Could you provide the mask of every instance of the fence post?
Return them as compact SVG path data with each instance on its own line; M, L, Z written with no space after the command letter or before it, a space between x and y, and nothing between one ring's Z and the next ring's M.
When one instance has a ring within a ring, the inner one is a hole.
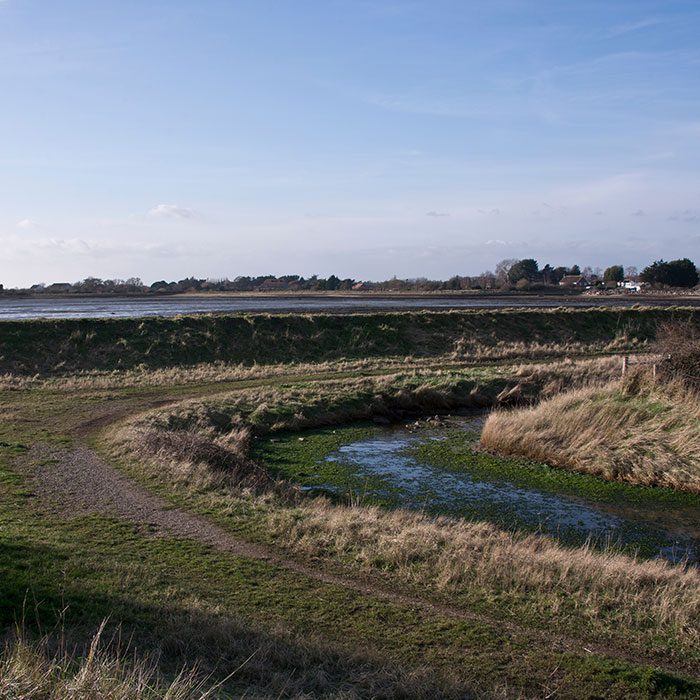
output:
M622 359L622 374L623 378L626 375L628 367L628 356L624 355Z

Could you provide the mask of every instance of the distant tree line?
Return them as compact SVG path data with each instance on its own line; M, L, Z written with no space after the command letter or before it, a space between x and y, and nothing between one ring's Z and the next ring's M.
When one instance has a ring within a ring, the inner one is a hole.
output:
M687 258L667 262L660 260L653 263L642 271L640 279L644 282L652 285L661 286L691 288L698 285L699 279L698 271L696 265L692 261Z
M491 282L496 286L513 285L519 289L565 284L584 284L589 287L614 287L625 282L646 284L652 287L692 288L700 283L700 274L694 262L687 258L667 262L662 260L657 261L646 267L639 274L636 268L631 266L626 268L621 265L612 265L604 270L587 267L582 270L577 264L568 268L563 266L553 267L548 264L541 268L535 259L503 260L497 265L495 273L484 273L484 277L491 277Z
M694 262L687 258L670 261L655 261L638 273L637 268L613 265L605 269L591 267L539 265L535 258L501 260L493 271L487 271L475 276L454 276L446 280L433 280L423 277L405 279L393 278L383 281L363 281L331 275L325 278L314 275L308 278L298 275L267 275L214 279L185 278L177 281L160 280L146 286L140 278L102 280L93 276L74 283L35 284L28 290L15 290L20 292L64 294L160 294L215 291L226 292L276 292L343 291L426 292L469 290L534 290L563 285L577 287L616 287L624 282L639 283L653 287L693 288L700 282L698 270Z

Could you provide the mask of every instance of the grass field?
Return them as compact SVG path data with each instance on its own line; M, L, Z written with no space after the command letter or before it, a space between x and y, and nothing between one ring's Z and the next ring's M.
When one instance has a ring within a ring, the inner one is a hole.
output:
M576 338L547 311L526 321L546 324L528 344L518 321L493 315L394 315L399 331L378 329L392 315L362 316L369 336L363 349L346 341L357 318L331 343L334 320L284 319L288 327L322 328L316 348L288 336L252 367L255 350L236 350L227 364L222 350L178 350L194 340L178 328L203 328L201 319L157 320L141 334L173 347L157 361L139 343L114 344L125 328L105 322L86 343L80 360L59 343L55 362L40 345L34 359L15 323L3 336L6 375L0 387L3 420L0 426L0 614L7 644L0 662L0 698L393 697L589 698L700 697L700 574L691 568L583 547L565 547L542 535L501 530L497 525L306 496L291 482L275 480L258 457L260 444L278 434L375 418L392 419L441 410L554 400L561 391L602 391L619 371L619 358L556 359L557 355L610 352L621 339L642 349L652 331L625 327L628 312L614 311L607 331L588 329ZM479 342L455 358L455 339L467 338L467 322L478 328ZM256 332L256 343L268 344L273 320L247 322ZM559 349L544 361L548 331ZM30 332L36 342L56 323ZM191 373L181 366L186 356L198 367ZM433 325L450 326L441 339Z

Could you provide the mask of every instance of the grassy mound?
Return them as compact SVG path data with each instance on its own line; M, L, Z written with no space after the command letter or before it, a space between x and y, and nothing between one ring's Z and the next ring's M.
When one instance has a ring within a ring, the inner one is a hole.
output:
M623 383L615 382L603 388L586 388L557 396L531 408L491 414L485 426L481 441L482 447L496 453L530 458L556 466L588 473L610 480L622 480L638 484L663 486L700 493L700 398L682 384L650 380L635 374Z
M10 321L0 323L0 373L30 374L65 374L78 371L104 371L142 367L151 369L218 362L251 364L256 363L322 362L327 360L414 356L419 357L451 356L461 359L488 357L539 356L634 348L653 340L658 323L675 318L700 326L700 313L696 309L518 309L390 313L282 315L207 315L187 317L136 319L81 319Z
M553 364L443 371L416 371L376 377L360 377L309 383L297 383L221 394L205 400L193 399L150 412L131 421L125 430L125 441L146 458L156 455L165 461L198 466L199 473L208 481L257 490L269 484L265 472L247 457L252 440L280 431L306 429L372 419L398 420L407 415L466 408L479 408L532 400L543 395L552 395L566 387L603 383L619 370L614 358L601 359Z

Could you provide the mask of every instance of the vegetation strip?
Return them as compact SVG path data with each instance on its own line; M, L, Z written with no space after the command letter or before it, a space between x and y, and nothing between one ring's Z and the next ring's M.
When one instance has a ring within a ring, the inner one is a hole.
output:
M518 343L523 347L567 346L571 352L598 351L615 348L633 350L654 338L657 324L672 317L700 325L700 310L691 308L649 308L621 309L515 309L431 312L354 313L342 316L327 314L289 315L241 314L139 319L97 319L6 321L0 323L0 372L24 375L62 375L82 371L105 371L147 368L187 367L203 363L222 362L247 365L413 356L433 358L451 354L457 359L471 358L489 348L491 352Z

